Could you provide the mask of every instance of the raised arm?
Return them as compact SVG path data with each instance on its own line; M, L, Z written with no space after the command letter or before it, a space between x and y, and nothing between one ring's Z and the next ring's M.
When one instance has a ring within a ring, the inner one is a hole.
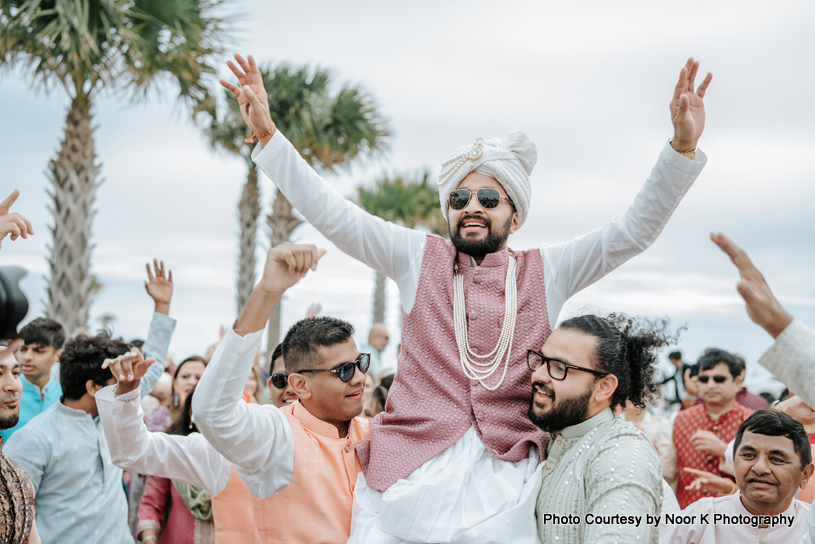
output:
M254 289L242 313L220 344L196 388L192 403L194 419L200 431L215 449L232 462L252 493L261 498L273 495L290 482L294 467L294 439L288 420L276 407L247 404L240 398L271 311L284 292L312 269L316 269L318 260L325 253L311 246L284 243L269 251L261 280Z
M766 330L776 341L757 361L768 370L783 383L791 387L808 406L815 406L815 331L788 313L774 295L762 274L752 262L747 253L723 234L711 234L711 240L719 246L730 258L739 271L740 279L736 288L745 301L747 313L751 320Z
M601 227L568 242L542 246L541 251L545 268L545 280L550 320L554 323L565 301L576 293L593 283L650 246L660 234L670 217L705 165L707 158L696 146L704 128L705 116L703 98L713 75L709 73L697 89L694 83L699 64L690 59L682 69L669 106L675 134L664 147L655 166L633 203L624 213L609 220Z
M109 386L96 393L96 402L113 463L120 468L136 473L178 480L206 489L213 496L224 489L229 478L230 463L211 447L204 437L197 432L186 436L180 436L149 432L143 420L144 415L140 405L138 388L115 396L116 386ZM132 358L138 366L140 354L133 354Z
M153 259L155 274L151 271L150 264L146 264L148 279L145 283L145 288L148 294L155 302L155 308L146 340L143 349L146 358L156 358L156 363L150 366L140 384L140 394L142 398L152 391L165 369L167 354L177 321L169 317L169 310L173 292L173 284L172 271L168 270L166 274L164 262Z
M276 185L282 193L309 222L343 251L400 283L423 253L426 236L420 232L398 226L371 215L346 199L315 172L304 160L284 136L277 131L271 117L260 71L251 55L247 59L235 54L236 64L229 60L228 65L237 78L240 86L221 80L221 84L233 93L238 100L246 123L259 139L260 144L251 155L256 163Z

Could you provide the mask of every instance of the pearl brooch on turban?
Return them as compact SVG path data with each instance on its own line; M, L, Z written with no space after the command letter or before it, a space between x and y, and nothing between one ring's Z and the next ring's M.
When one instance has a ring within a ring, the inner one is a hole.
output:
M497 138L486 140L479 138L475 144L461 147L442 165L442 170L438 182L440 201L443 214L446 220L448 216L448 199L451 192L455 190L464 178L471 172L477 172L496 179L501 185L513 203L518 214L519 225L523 225L528 216L531 199L531 183L529 177L537 160L537 153L535 145L523 131L516 131L507 134L503 139Z

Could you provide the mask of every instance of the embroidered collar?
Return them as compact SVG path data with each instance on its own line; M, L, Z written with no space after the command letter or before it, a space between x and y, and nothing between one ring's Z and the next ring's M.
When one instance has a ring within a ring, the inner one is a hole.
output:
M597 426L603 423L610 421L615 417L610 408L607 408L596 415L576 425L565 428L561 433L563 437L567 439L574 438L578 438L583 436Z

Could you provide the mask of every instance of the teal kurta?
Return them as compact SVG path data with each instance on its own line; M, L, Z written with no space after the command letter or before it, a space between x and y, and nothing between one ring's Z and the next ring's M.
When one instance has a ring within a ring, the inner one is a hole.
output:
M646 522L646 514L659 515L662 507L662 478L660 460L653 446L640 430L607 409L577 425L566 428L549 442L546 461L538 468L542 471L542 483L536 506L536 514L541 542L550 543L658 543L659 530ZM573 515L571 519L547 519L546 513L561 516Z

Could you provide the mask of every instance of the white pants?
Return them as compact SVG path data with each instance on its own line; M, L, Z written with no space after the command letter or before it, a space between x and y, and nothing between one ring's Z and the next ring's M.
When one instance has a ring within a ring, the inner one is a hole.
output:
M527 459L515 463L499 460L488 451L472 426L455 444L382 493L368 487L362 474L358 476L354 496L350 544L449 543L490 543L539 544L535 515L535 506L540 486L537 452L533 449Z

